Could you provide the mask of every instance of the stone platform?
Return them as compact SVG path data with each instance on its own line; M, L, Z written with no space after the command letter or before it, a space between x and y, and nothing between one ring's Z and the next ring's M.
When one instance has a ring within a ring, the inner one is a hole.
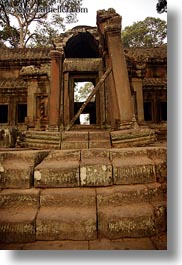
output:
M166 214L167 210L166 199L166 149L164 145L155 147L141 147L117 149L113 148L103 148L68 150L0 151L0 249L147 249L167 249L166 234Z
M107 130L91 129L86 128L78 131L73 130L73 131L58 132L44 131L32 131L30 130L26 131L24 141L20 141L20 145L25 148L44 149L50 149L67 150L78 149L76 150L85 149L106 148L110 148L112 147L117 148L141 146L148 146L151 144L155 143L157 139L157 135L153 129L142 126L135 129L130 129L114 131Z

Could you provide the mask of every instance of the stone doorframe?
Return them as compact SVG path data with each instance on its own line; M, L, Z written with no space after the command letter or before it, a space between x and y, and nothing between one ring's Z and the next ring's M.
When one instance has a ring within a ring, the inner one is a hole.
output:
M71 120L74 116L74 84L75 80L78 81L92 81L95 87L98 82L103 74L103 64L101 58L91 58L87 59L85 58L81 59L75 58L73 59L65 59L63 65L63 111L64 129L68 126ZM106 122L106 108L105 99L106 95L104 86L96 94L96 126L101 128L105 126Z

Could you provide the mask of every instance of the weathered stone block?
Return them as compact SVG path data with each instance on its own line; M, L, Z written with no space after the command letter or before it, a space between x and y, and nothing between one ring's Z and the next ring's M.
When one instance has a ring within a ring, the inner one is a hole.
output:
M89 132L89 140L91 141L95 141L95 140L99 141L101 140L110 141L110 133L108 132Z
M97 141L89 141L89 148L110 148L111 146L110 141L104 140L99 140Z
M96 208L68 208L64 207L54 208L42 207L39 212L37 217L36 226L36 236L37 240L92 240L96 239L97 235L96 226Z
M159 201L157 202L152 202L152 204L154 208L155 222L157 231L160 232L165 232L167 229L167 202L165 201Z
M75 132L66 132L62 133L62 141L66 141L70 142L71 141L75 142L76 141L80 141L87 142L88 140L88 132L79 132L73 131Z
M0 212L0 217L1 215L0 222L0 242L9 243L14 242L12 243L31 242L35 241L36 237L35 230L35 220L37 212L37 210L35 209L26 209L26 207L23 211L18 209L1 209Z
M150 204L146 203L128 205L117 207L109 207L111 208L105 207L99 209L99 217L98 221L99 233L101 237L112 239L117 239L125 237L147 237L155 235L156 231L154 214L153 213L153 208Z
M134 203L147 201L148 199L148 190L146 186L138 184L139 185L119 185L110 187L98 188L97 189L97 199L98 207L110 206L111 207Z
M96 207L96 197L95 190L91 188L70 188L72 189L64 188L60 188L62 189L56 188L58 189L47 189L42 191L41 194L40 198L41 206L46 207L58 207L56 206L63 207Z
M156 249L150 238L122 238L124 239L112 240L104 239L100 239L92 241L89 241L90 250L154 250Z
M34 186L37 187L75 187L79 186L79 162L77 161L59 161L54 160L50 161L45 161L40 164L35 168L34 173Z
M167 250L167 233L162 233L160 234L159 234L151 238L152 241L158 250Z
M130 159L131 158L119 159L115 159L112 161L113 167L114 180L114 184L134 184L147 183L154 182L156 181L155 170L153 162L149 159L145 157L140 157L138 158L137 157Z
M86 142L82 141L84 142L80 141L63 141L65 142L61 142L61 148L62 150L77 149L88 149L88 141Z
M1 162L0 171L0 188L25 188L29 188L32 186L33 180L33 165L30 164L26 162L24 162L20 160L5 160L2 164Z
M159 159L155 159L153 160L155 164L156 175L157 181L161 183L166 182L167 182L167 161L165 160Z
M93 161L89 160L91 161L85 161L81 162L80 169L80 178L81 186L106 186L111 185L113 184L112 169L112 164L111 166L110 162L106 162L105 160L96 162L97 161Z
M39 208L39 200L40 190L38 189L28 189L24 190L16 189L5 189L7 190L3 190L0 194L0 208L7 208L11 209L20 208L30 208L28 207L35 208Z
M147 148L145 147L131 147L133 148L129 147L131 148L114 148L110 150L110 154L111 160L120 159L127 159L125 158L135 159L137 157L142 157L146 156L146 158L148 154L147 152Z
M97 149L93 149L95 150L90 149L86 150L81 150L81 160L94 160L98 162L100 161L98 160L103 160L110 161L108 160L109 158L109 150L101 148L99 150L99 148Z
M57 151L51 151L49 154L44 160L45 161L55 160L59 162L60 161L79 161L80 159L80 151L74 150L61 150Z
M65 241L38 241L31 243L25 244L20 248L23 250L88 250L88 241L69 241L63 240Z

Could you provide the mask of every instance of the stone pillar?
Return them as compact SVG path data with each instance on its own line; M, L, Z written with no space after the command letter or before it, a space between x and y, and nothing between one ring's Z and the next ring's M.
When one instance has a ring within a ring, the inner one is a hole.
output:
M65 73L64 74L64 125L65 127L69 125L71 119L70 118L70 105L69 90L69 73L67 72Z
M33 127L35 126L36 110L36 103L35 94L38 88L37 78L33 78L29 77L30 79L27 83L28 88L27 99L27 126L29 127Z
M133 88L136 93L136 97L137 109L138 118L138 122L143 122L144 120L144 116L143 99L143 94L142 83L142 79L136 78L132 78L132 82Z
M58 131L60 127L60 97L61 93L60 92L62 80L62 60L63 56L61 52L56 50L54 50L50 52L51 58L51 85L49 99L49 119L48 130L53 131Z
M121 126L124 124L130 123L133 117L134 113L132 102L130 87L127 68L123 49L121 39L121 17L112 8L107 11L98 11L97 16L97 22L99 29L100 33L102 34L106 41L107 50L110 60L111 60L112 70L114 82L116 94L116 99L114 100L118 102L119 113L119 117Z

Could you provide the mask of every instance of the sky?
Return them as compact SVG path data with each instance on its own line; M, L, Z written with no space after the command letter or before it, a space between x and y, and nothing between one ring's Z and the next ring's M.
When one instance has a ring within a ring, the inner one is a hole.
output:
M79 20L78 22L73 24L67 25L66 29L70 29L78 25L86 25L95 26L96 24L96 11L102 9L114 8L118 14L119 13L122 17L122 29L133 24L135 22L144 20L147 17L158 17L163 20L167 20L167 15L166 13L162 14L158 14L156 10L156 8L157 0L83 0L82 3L82 7L88 9L88 13L82 13L78 14L78 18Z

